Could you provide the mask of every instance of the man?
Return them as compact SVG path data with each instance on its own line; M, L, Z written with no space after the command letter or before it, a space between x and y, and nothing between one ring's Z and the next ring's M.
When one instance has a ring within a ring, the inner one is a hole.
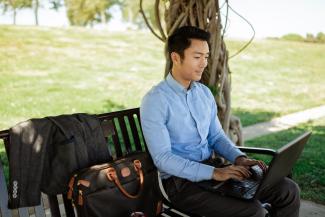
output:
M259 200L248 202L204 190L195 184L195 182L212 179L222 181L230 179L242 180L250 176L249 167L257 164L265 171L266 165L261 161L247 158L226 136L217 117L217 109L214 97L208 88L199 82L206 66L209 55L209 33L195 27L186 26L178 29L168 40L168 50L172 63L172 68L166 79L150 90L143 99L140 110L143 133L150 153L155 164L161 173L161 177L168 197L175 206L185 211L205 216L237 217L264 217L265 214L260 202L267 202L272 204L276 211L275 216L288 217L298 217L300 202L298 186L290 179L285 179L276 186L265 190ZM213 150L234 164L220 169L202 163L211 157Z

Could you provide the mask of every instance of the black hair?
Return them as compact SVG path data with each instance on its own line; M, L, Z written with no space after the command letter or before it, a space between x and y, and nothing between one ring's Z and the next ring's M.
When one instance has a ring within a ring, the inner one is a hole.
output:
M183 26L176 30L172 35L168 37L167 49L169 54L169 58L172 52L175 52L179 54L182 59L184 58L184 50L191 46L191 40L189 39L198 39L204 41L206 41L209 45L210 33L203 30L199 28L192 26Z

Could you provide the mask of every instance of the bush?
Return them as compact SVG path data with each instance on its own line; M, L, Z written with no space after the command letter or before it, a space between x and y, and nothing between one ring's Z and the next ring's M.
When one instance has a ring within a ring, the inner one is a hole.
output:
M316 43L325 43L325 34L321 32L318 33L318 34L314 36L312 33L307 33L305 38L302 36L298 34L294 33L290 33L282 36L280 39L291 41L300 41Z
M316 39L318 42L325 43L325 34L323 32L319 32L316 37Z
M313 34L309 33L307 33L306 36L305 41L308 42L317 42L317 41Z
M304 41L304 37L298 34L292 33L288 33L290 34L287 34L281 37L281 39L292 41Z

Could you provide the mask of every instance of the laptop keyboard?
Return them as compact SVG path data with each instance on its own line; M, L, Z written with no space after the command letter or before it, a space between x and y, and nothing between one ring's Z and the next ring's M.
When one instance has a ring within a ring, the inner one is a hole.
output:
M242 195L245 198L252 198L254 195L257 189L259 183L253 180L235 181L237 180L229 180L228 184L231 184L226 188L229 188L230 185L232 189L231 193L232 192L238 196L238 195ZM224 191L221 186L221 188L217 190L219 190ZM229 189L227 190L230 194Z

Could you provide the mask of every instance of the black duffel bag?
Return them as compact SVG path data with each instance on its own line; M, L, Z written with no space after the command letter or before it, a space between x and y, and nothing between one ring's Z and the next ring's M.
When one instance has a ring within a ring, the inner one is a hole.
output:
M97 165L81 170L72 177L69 184L68 198L72 199L77 211L79 217L117 217L140 216L144 216L148 217L155 216L161 211L161 196L158 181L157 171L149 154L144 152L138 152L114 161L115 162Z

